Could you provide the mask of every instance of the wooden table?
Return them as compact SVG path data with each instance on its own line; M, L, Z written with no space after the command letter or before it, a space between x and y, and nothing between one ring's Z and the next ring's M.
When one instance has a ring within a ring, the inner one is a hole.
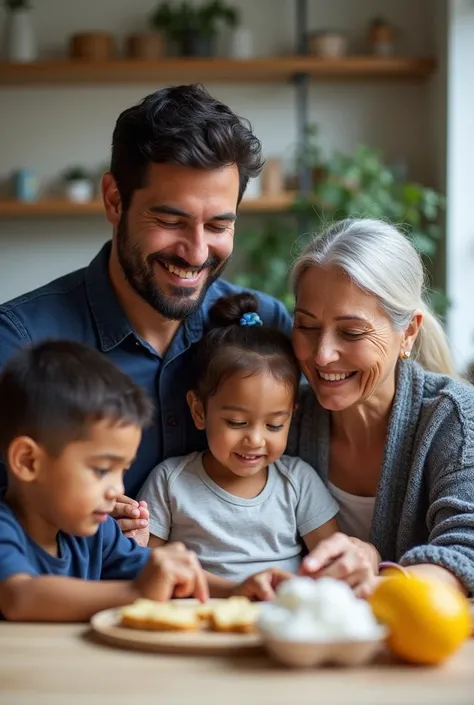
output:
M470 640L448 664L439 668L420 668L383 664L355 670L329 668L309 671L291 671L277 666L263 655L256 657L241 656L232 658L173 656L127 651L105 646L93 640L84 625L29 625L0 623L0 705L154 705L356 705L474 705L474 640Z

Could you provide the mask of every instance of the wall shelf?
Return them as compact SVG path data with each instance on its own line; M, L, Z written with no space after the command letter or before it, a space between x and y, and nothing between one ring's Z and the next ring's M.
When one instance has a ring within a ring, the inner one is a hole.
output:
M429 78L436 68L436 60L429 58L352 56L336 59L323 59L311 56L264 58L248 60L237 60L221 58L205 58L146 60L118 59L102 62L90 62L78 60L52 60L21 64L0 62L0 85L20 86L35 85L119 84L153 82L157 83L230 81L235 82L276 82L289 81L296 75L307 74L313 79L322 81L383 79L388 80L421 81Z
M101 200L95 200L85 203L76 203L61 199L43 199L28 203L12 199L0 199L0 217L7 218L26 218L75 217L104 215L104 208ZM286 192L278 196L263 196L257 199L243 200L239 208L240 212L251 213L267 213L288 211L295 199L295 192Z

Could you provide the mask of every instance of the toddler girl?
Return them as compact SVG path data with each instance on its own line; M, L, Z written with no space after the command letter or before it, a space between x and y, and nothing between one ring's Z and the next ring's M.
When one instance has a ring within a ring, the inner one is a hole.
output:
M279 330L264 326L257 312L258 301L253 294L247 292L220 298L210 310L210 329L196 348L196 387L188 392L187 399L196 428L206 431L209 450L169 459L153 469L138 497L147 501L150 514L150 547L159 546L171 541L179 541L196 553L208 577L211 597L220 597L241 594L262 599L272 598L275 585L290 573L298 573L303 545L310 551L321 541L337 531L336 517L338 506L314 469L300 459L284 455L290 425L298 392L300 371L289 339Z

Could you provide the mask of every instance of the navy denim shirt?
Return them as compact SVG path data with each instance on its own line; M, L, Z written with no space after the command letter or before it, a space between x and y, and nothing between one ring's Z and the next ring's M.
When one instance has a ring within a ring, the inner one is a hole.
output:
M209 308L218 297L240 290L224 280L218 280L210 287L200 310L185 319L163 358L133 330L113 291L108 272L110 243L107 243L88 267L66 275L42 287L0 306L0 370L19 346L48 339L66 339L78 341L100 350L114 363L145 389L154 403L156 411L154 424L145 431L136 460L125 476L124 482L127 495L134 497L155 465L170 457L187 454L205 447L205 435L195 429L184 397L191 385L192 345L202 337ZM291 329L291 319L282 304L268 295L257 293L259 300L259 314L265 324L278 327L289 334ZM5 467L0 462L0 490L6 487Z

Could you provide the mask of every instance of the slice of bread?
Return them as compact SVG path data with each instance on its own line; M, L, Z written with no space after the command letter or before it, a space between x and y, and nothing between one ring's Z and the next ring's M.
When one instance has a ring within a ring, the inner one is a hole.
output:
M191 608L169 602L160 603L150 600L140 599L131 605L126 607L121 610L121 625L132 628L145 630L168 631L194 631L199 629L200 623L196 610Z
M208 628L213 631L246 633L253 631L258 615L258 606L250 601L245 597L235 597L202 604L189 604L169 602L157 602L145 599L139 599L129 606L122 608L120 612L121 626L142 630L167 631L194 631Z
M204 623L208 622L215 606L210 602L205 602L207 603L200 604L195 607L195 611L197 616L200 621Z
M245 597L235 596L216 604L213 608L210 617L210 626L214 631L225 632L233 632L246 633L254 630L259 611L258 606L250 601Z

